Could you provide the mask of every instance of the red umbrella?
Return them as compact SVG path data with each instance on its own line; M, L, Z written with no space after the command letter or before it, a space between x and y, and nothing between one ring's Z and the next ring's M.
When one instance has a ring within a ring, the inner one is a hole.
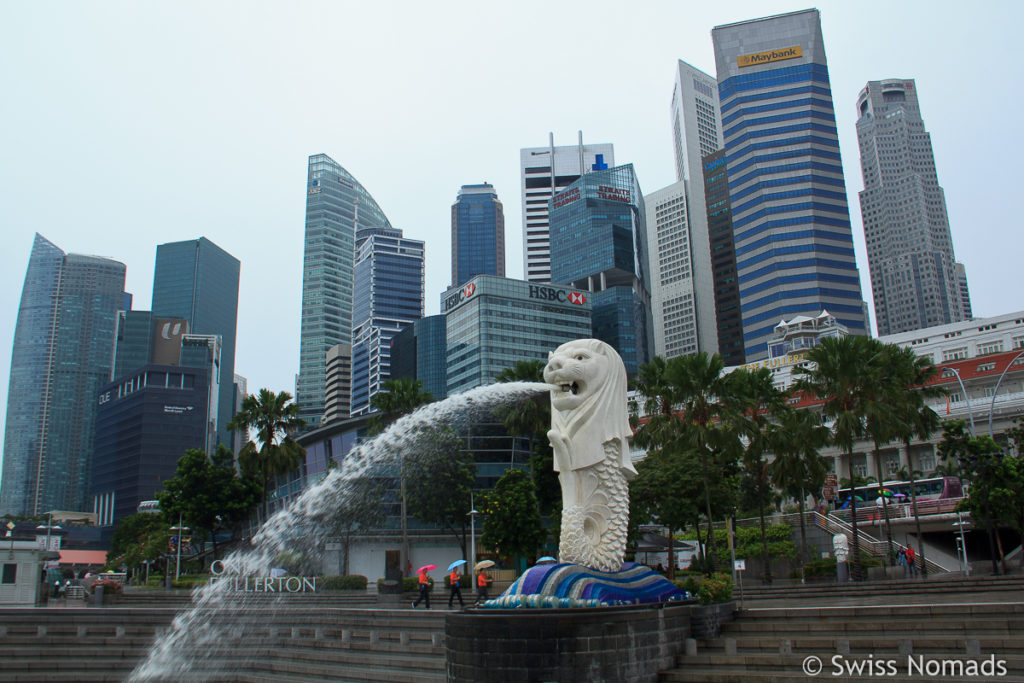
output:
M433 564L428 564L423 566L417 570L417 574L430 571L435 569L438 567Z

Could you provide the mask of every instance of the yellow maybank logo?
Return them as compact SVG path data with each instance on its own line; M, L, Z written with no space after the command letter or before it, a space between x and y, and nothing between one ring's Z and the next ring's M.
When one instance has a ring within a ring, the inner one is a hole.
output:
M739 68L746 67L778 61L802 57L802 49L799 45L785 48L747 55L742 55L737 58L737 63Z

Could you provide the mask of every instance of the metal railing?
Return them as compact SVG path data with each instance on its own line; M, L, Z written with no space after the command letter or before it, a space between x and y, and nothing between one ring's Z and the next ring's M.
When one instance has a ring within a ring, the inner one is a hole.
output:
M851 541L853 537L853 528L848 522L832 513L824 515L816 511L812 511L814 524L832 535L843 534ZM859 547L873 557L880 558L886 563L888 559L889 541L878 539L858 528L857 535ZM951 570L937 563L933 560L926 558L925 563L929 571L940 573L949 573ZM905 546L893 540L892 547L897 554L900 550L907 550ZM861 521L860 509L858 509L857 521Z

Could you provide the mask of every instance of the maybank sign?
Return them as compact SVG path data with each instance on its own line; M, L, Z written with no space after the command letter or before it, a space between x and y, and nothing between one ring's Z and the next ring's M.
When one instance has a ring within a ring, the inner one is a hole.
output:
M802 48L798 46L790 47L746 55L737 56L737 66L741 68L802 57Z

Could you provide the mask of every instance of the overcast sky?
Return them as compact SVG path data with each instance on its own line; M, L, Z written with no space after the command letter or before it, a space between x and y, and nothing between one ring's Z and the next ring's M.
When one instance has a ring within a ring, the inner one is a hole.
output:
M680 58L714 75L712 26L809 7L803 2L475 2L40 2L0 0L0 283L0 420L6 410L11 345L33 234L38 232L65 251L106 256L127 264L127 285L138 309L149 310L156 244L205 236L241 260L236 372L248 378L250 392L262 387L293 392L298 363L306 167L309 154L327 153L356 177L406 236L427 241L426 312L434 315L450 278L450 207L461 184L491 182L505 207L509 277L523 273L518 149L545 145L551 130L557 144L574 144L581 129L586 143L614 143L616 163L633 163L645 194L675 181L669 118L675 63ZM857 193L862 187L854 124L856 97L868 80L914 77L946 196L957 259L965 263L976 317L1024 309L1024 298L1010 277L1019 267L1020 126L1024 45L1018 33L1024 13L1020 2L843 2L819 2L864 296L871 299Z

